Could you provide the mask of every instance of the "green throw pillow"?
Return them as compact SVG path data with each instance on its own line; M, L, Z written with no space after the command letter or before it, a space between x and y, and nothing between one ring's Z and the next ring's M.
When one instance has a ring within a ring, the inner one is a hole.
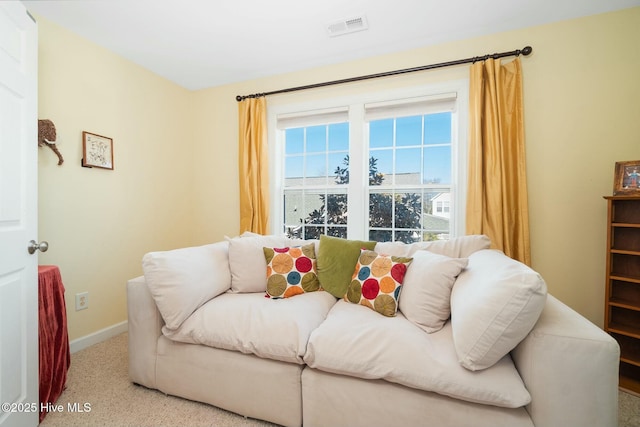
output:
M318 278L323 289L338 298L343 298L350 283L359 257L361 249L375 250L376 241L365 241L349 240L341 238L321 235L317 259L317 266Z

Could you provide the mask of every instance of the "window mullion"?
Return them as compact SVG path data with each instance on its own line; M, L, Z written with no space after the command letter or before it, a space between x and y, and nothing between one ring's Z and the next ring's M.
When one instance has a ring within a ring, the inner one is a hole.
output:
M324 151L325 171L325 181L324 188L325 206L324 229L324 234L328 234L329 220L329 209L328 211L329 203L329 179L330 175L329 166L329 157L328 153L329 145L329 125L325 125L325 147Z
M366 196L366 185L368 158L368 150L365 144L365 135L364 108L362 104L352 104L349 109L349 120L350 124L349 135L350 139L349 150L349 183L347 192L348 196L348 209L347 234L350 238L366 239L366 231L368 219L368 199Z
M391 225L392 240L396 241L395 240L396 230L396 200L397 184L396 180L397 176L397 133L398 131L397 120L393 120L393 125L392 156L392 187L389 192L391 195Z

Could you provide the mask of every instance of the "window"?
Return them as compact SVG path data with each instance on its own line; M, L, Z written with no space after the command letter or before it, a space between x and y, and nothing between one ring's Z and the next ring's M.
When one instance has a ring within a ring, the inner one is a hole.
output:
M318 103L316 109L306 105L278 107L269 113L272 180L272 226L274 231L302 238L319 238L320 234L356 239L411 242L440 239L463 233L464 197L463 185L466 168L466 155L459 142L466 133L463 126L466 109L466 86L459 82L451 87L434 87L420 90L421 96L401 97L402 93L364 96Z
M285 130L284 146L285 144L284 165L285 175L283 193L284 231L291 236L310 238L318 238L322 234L347 238L347 223L348 201L347 197L348 173L348 166L345 162L349 155L349 123L344 123L328 124L304 127L289 128Z

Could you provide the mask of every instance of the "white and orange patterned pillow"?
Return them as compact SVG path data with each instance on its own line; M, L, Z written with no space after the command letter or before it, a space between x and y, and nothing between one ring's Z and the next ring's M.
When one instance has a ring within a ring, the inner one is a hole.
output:
M389 317L396 316L401 288L408 266L412 262L412 258L381 255L374 251L362 249L351 281L343 300L356 304L361 304Z
M267 264L267 283L266 296L273 298L288 298L302 293L318 291L320 287L317 275L316 266L315 245L312 243L307 245L296 247L273 248L267 247L263 248L264 253Z

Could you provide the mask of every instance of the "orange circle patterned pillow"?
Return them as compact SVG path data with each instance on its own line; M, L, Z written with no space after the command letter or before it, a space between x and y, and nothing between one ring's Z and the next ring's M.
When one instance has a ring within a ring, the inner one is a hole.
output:
M386 316L396 316L401 288L408 266L412 262L412 258L381 255L371 250L361 250L351 282L344 297L345 301L366 306Z
M316 291L320 289L316 268L315 245L312 243L307 245L299 247L271 248L267 247L263 247L264 254L267 264L267 296L273 298L287 298L303 293Z

